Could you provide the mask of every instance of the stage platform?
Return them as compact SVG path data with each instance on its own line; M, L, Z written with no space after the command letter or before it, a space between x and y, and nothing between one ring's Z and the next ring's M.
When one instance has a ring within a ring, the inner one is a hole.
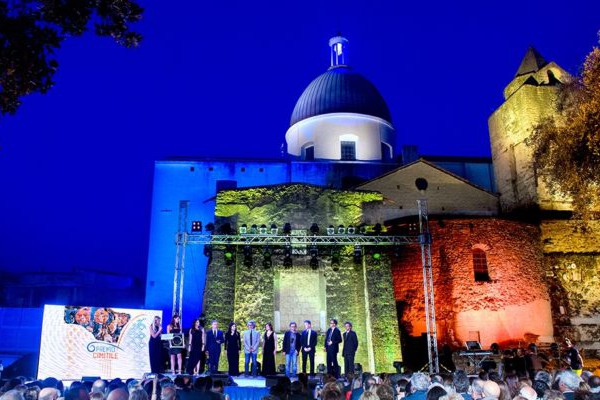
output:
M269 389L266 385L266 379L262 377L253 378L240 376L241 377L232 377L233 381L239 386L225 386L225 393L229 395L232 400L236 399L245 400L260 400L265 396L269 394Z

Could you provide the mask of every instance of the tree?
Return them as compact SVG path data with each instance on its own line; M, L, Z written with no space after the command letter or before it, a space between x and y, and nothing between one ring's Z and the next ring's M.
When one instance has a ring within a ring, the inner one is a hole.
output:
M566 195L572 199L573 217L582 221L585 228L592 219L597 219L600 208L600 48L594 48L587 56L580 75L572 78L559 88L557 103L557 115L541 120L534 128L528 143L533 146L533 162L537 172L549 189L552 195Z
M67 37L79 36L92 27L97 35L112 37L118 44L128 47L137 46L141 39L141 34L130 30L129 24L140 20L143 9L133 0L0 0L0 115L15 113L20 105L22 97L36 92L45 93L54 85L53 77L58 67L55 52Z

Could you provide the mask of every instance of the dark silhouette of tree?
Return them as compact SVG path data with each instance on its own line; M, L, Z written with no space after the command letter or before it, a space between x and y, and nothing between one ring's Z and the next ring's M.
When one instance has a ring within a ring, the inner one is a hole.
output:
M81 35L92 27L97 35L112 37L118 44L128 47L137 46L142 38L140 34L130 30L130 24L140 20L143 10L134 0L0 0L0 115L15 113L20 105L22 97L34 93L46 93L54 84L53 77L58 67L56 52L65 38Z
M589 227L589 221L597 219L600 208L600 48L594 48L587 56L580 75L574 77L561 86L558 93L557 108L558 112L556 116L543 119L535 128L528 142L533 148L533 161L537 172L549 189L551 194L566 196L572 198L573 214L574 218L581 220L584 227Z

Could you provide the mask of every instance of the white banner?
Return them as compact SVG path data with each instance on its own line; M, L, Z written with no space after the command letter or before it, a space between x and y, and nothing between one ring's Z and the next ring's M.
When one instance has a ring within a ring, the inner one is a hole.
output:
M46 305L44 309L38 371L38 379L53 377L62 380L78 380L85 376L99 376L104 379L123 378L141 378L143 374L150 371L148 347L149 337L149 327L155 316L162 317L162 311L125 309L97 307Z

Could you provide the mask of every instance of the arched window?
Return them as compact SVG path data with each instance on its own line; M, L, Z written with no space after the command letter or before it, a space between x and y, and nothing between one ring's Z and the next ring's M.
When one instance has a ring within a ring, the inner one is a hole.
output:
M478 248L474 248L472 251L473 261L474 277L476 282L486 282L490 280L488 269L486 252L482 249Z

